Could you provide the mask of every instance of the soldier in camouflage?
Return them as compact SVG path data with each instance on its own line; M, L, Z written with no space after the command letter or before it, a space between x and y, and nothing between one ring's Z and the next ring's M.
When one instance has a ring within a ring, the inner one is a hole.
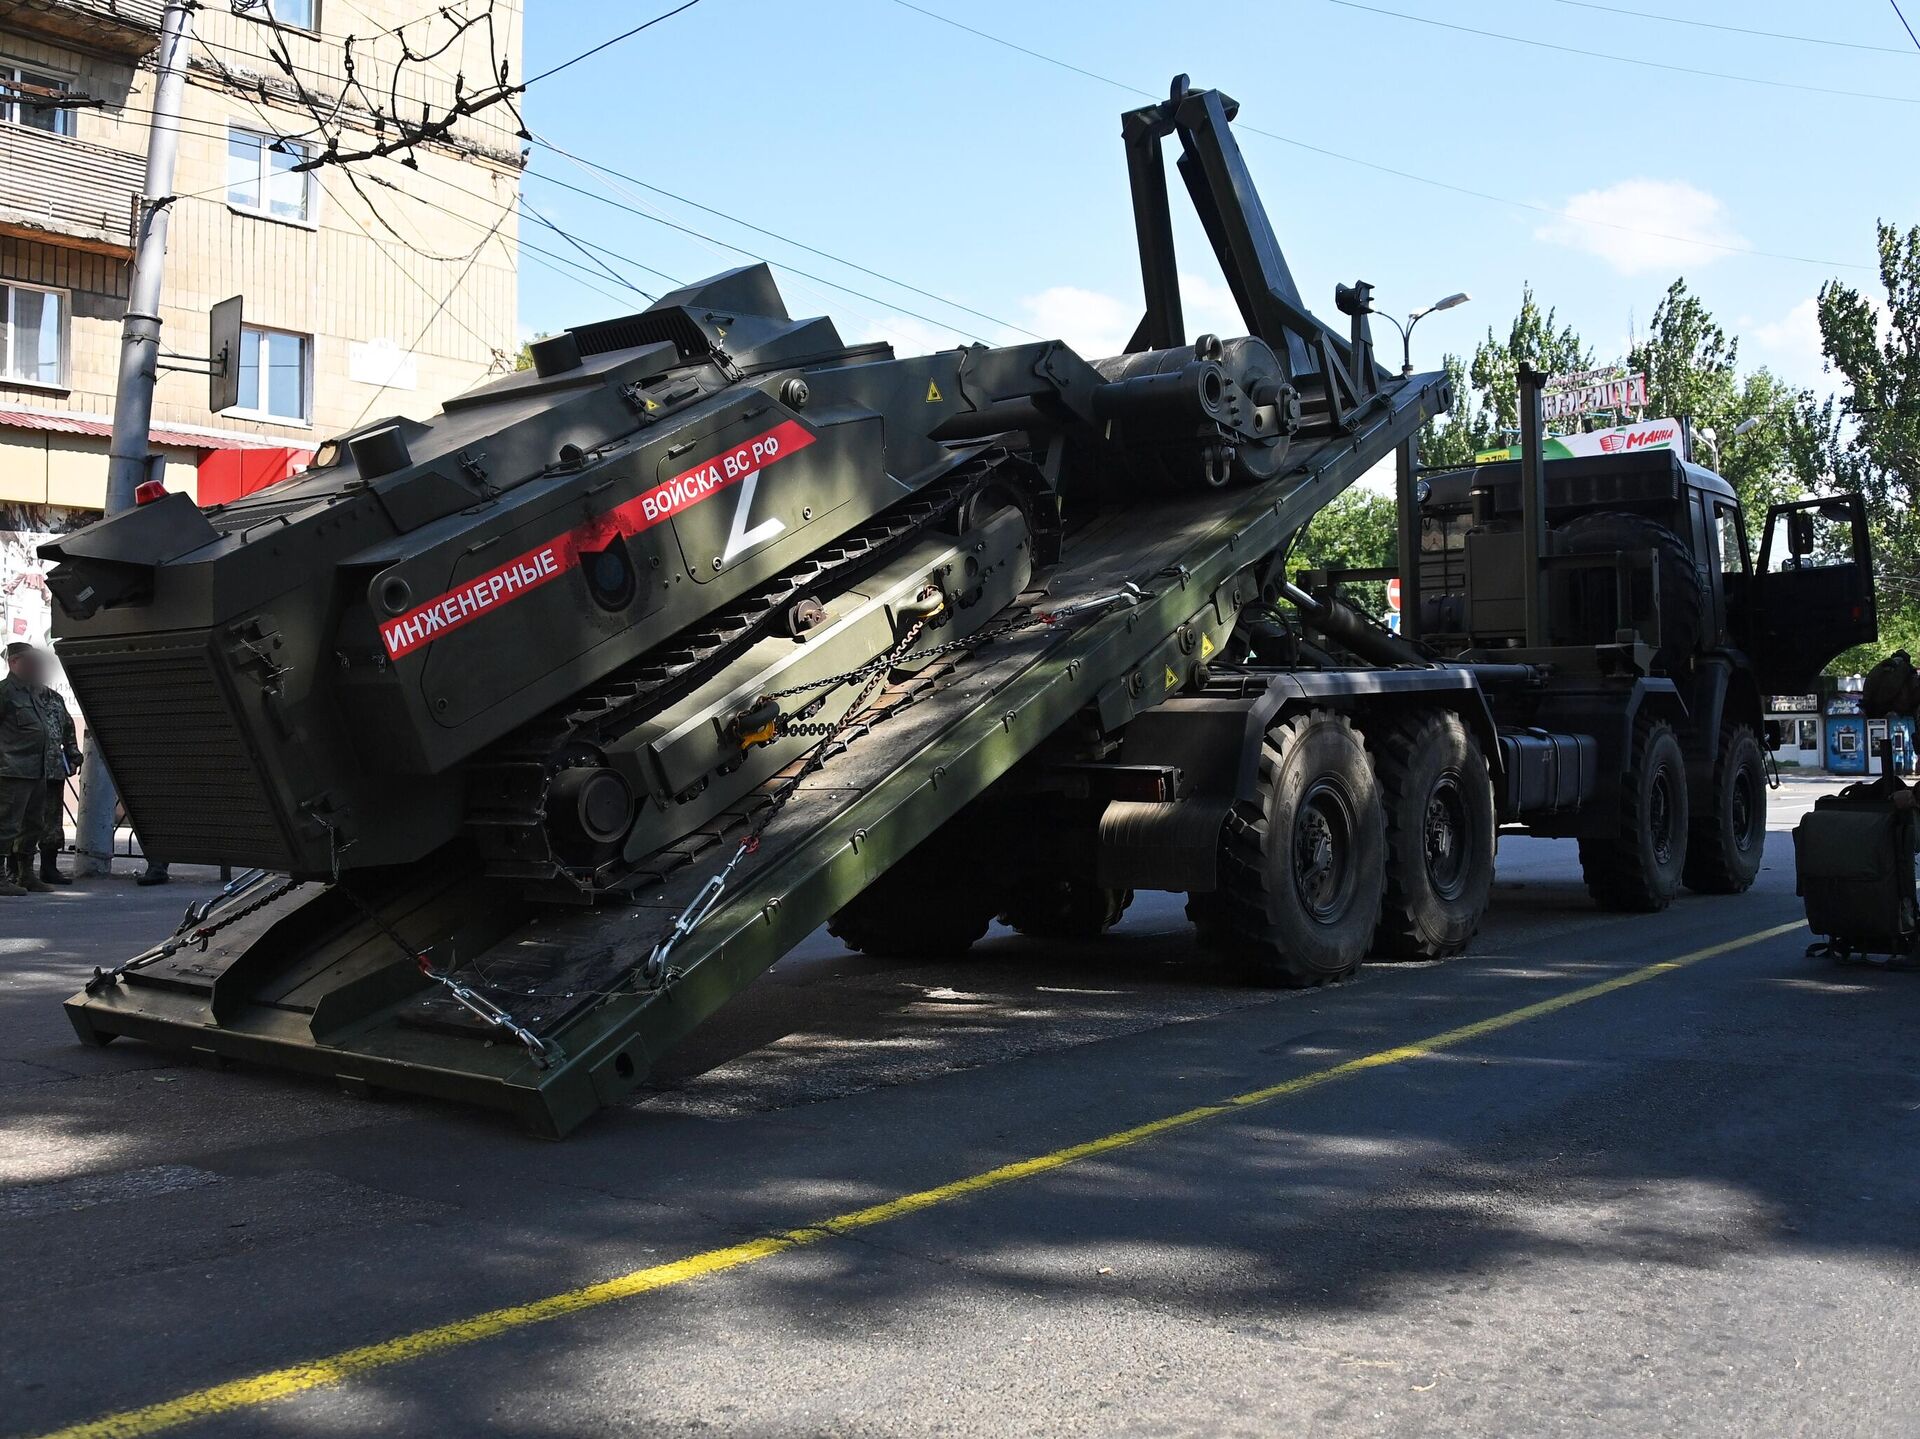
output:
M46 656L33 646L17 642L6 647L7 675L0 682L0 896L16 896L48 887L33 868L49 805L49 790L56 794L80 762L72 725L62 698L46 684Z

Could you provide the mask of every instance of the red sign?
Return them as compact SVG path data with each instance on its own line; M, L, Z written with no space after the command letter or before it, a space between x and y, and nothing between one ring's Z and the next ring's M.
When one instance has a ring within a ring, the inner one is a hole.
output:
M578 567L581 555L605 549L616 537L636 535L754 475L767 466L809 446L816 437L797 421L787 420L771 429L661 482L601 516L591 519L382 625L381 638L390 657L395 660Z
M1397 577L1391 577L1386 582L1386 602L1389 610L1396 613L1400 611L1401 605L1401 580Z

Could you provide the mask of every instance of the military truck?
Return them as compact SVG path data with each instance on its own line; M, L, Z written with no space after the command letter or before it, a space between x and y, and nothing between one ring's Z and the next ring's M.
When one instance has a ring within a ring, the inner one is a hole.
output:
M1554 683L1490 691L1496 718L1504 727L1587 727L1601 740L1601 768L1635 777L1621 793L1619 824L1594 810L1529 817L1516 828L1537 835L1578 836L1585 881L1597 902L1614 908L1657 909L1682 885L1701 894L1746 890L1758 873L1765 838L1769 759L1762 743L1764 696L1814 691L1821 668L1844 649L1877 636L1869 534L1863 501L1855 494L1774 505L1766 517L1755 557L1738 497L1724 478L1689 458L1691 426L1682 424L1679 445L1545 461L1543 481L1521 459L1421 477L1411 498L1420 536L1404 632L1450 660L1523 659L1554 665ZM1543 635L1554 656L1529 648L1521 534L1531 519L1523 498L1544 484ZM1618 723L1575 723L1568 714L1580 704L1617 713ZM1615 699L1627 674L1667 683L1627 685L1624 703Z
M1287 556L1302 526L1376 462L1398 454L1404 574L1418 593L1422 528L1413 439L1450 401L1445 375L1395 375L1374 360L1366 283L1336 288L1337 327L1308 310L1231 131L1235 102L1177 79L1168 99L1122 117L1146 310L1125 354L1088 359L1053 341L916 356L844 342L828 319L793 319L763 265L686 286L639 314L579 326L535 346L535 368L452 399L432 421L379 420L324 445L307 475L215 510L164 495L48 545L59 652L143 839L160 858L253 866L154 948L97 972L67 1012L88 1041L127 1036L325 1076L358 1093L387 1088L493 1105L554 1136L636 1090L665 1050L822 922L866 951L960 952L999 914L1031 933L1098 935L1139 888L1184 892L1201 935L1277 981L1338 980L1371 952L1451 953L1467 943L1487 901L1495 823L1582 827L1621 901L1658 902L1662 867L1685 847L1688 782L1672 752L1706 652L1658 628L1634 584L1663 597L1668 555L1636 532L1580 556L1553 552L1537 471L1512 506L1496 485L1464 535L1472 565L1457 652L1388 634L1331 593L1296 585ZM1163 150L1167 143L1249 333L1190 336L1183 319ZM1580 586L1591 568L1622 587L1611 622ZM1864 579L1857 562L1830 575L1835 595ZM1766 613L1774 575L1748 577Z

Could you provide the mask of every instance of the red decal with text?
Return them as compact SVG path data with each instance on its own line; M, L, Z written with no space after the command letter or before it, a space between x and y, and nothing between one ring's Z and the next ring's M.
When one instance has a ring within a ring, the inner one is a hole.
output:
M381 625L382 642L394 661L436 639L578 567L581 555L604 549L617 536L632 536L648 529L812 444L816 437L797 421L788 420L657 484L604 515L588 521Z

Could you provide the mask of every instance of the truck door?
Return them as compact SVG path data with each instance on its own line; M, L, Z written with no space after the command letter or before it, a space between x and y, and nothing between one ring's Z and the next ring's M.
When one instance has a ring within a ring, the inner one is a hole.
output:
M1757 571L1750 578L1749 644L1762 694L1806 693L1816 689L1816 677L1829 660L1848 648L1878 638L1871 547L1864 501L1858 493L1777 504L1768 511Z

